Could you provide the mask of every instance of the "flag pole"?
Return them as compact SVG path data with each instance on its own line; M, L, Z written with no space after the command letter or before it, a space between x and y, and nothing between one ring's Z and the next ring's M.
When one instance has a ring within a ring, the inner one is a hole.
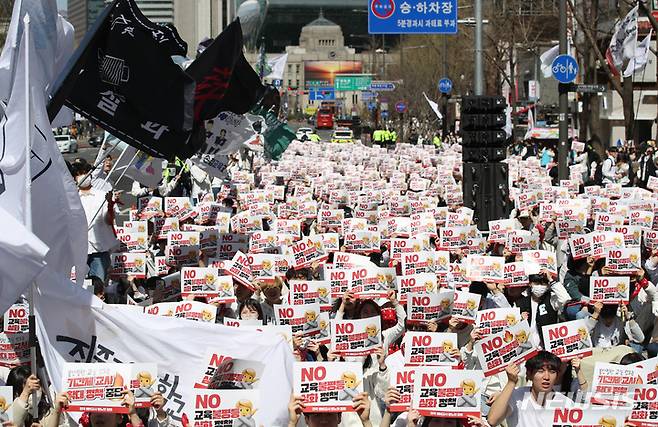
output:
M25 163L26 175L25 212L24 212L26 228L31 232L33 231L32 216L31 190L32 186L31 165L31 160L32 150L31 146L32 134L32 116L31 112L32 96L30 84L30 21L29 13L23 19L24 28L23 33L23 38L25 57L24 94L29 98L25 104L25 132L26 158ZM37 375L37 371L36 326L34 308L34 293L36 286L36 282L32 282L29 289L28 302L29 317L28 318L29 334L30 362L31 374ZM34 419L38 419L38 409L37 394L35 390L31 395L32 397L32 403L31 414Z

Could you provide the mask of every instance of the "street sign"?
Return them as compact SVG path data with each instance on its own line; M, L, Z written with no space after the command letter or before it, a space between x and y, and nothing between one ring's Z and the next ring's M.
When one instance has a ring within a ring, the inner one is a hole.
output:
M395 104L395 108L398 113L403 113L407 111L407 106L405 102L401 101L400 101Z
M373 91L391 91L395 90L396 86L394 82L386 81L372 81L370 85L370 90Z
M368 104L368 109L369 111L373 111L376 110L377 106L376 103L371 102L369 103Z
M335 100L335 92L333 87L325 87L319 88L309 88L309 100L313 101L330 100Z
M409 33L422 34L457 34L457 0L428 1L424 0L368 0L369 4L368 19L368 30L370 34L405 34Z
M280 88L282 85L282 80L280 79L276 79L272 80L273 87L274 86Z
M439 82L439 89L441 93L447 94L451 92L453 87L453 82L448 78L442 78Z
M568 92L589 93L598 93L607 91L607 86L600 84L570 84L567 88Z
M388 119L389 115L389 114L387 110L382 110L380 114L381 114L381 118L384 119Z
M376 94L374 92L364 91L361 94L361 99L364 100L369 100L374 99L376 98Z
M551 66L553 75L556 80L561 83L570 83L574 81L577 76L579 67L574 57L567 55L560 55L556 57Z
M369 90L372 80L372 76L364 75L336 75L334 79L334 85L336 91L358 91Z

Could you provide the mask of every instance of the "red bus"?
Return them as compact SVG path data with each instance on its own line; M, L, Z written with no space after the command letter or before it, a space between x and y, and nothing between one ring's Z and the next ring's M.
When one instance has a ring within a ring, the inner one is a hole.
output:
M317 112L316 121L316 128L319 129L325 128L326 129L333 129L334 125L334 118L331 110L329 109L322 108Z

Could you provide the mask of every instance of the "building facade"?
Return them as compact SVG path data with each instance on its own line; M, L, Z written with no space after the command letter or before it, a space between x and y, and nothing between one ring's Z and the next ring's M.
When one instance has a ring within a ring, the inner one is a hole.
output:
M173 0L173 8L174 24L180 35L188 44L188 57L194 58L195 56L198 43L207 38L214 38L235 19L236 15L235 0Z

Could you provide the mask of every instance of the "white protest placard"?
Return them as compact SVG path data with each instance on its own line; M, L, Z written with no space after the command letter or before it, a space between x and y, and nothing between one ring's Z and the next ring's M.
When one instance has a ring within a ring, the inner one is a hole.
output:
M625 424L638 427L650 427L658 425L658 386L655 384L637 384L632 391L632 407L630 415L625 419Z
M504 219L500 220L489 221L489 227L490 233L488 237L488 241L492 243L499 243L504 244L507 240L507 234L518 227L518 222L514 219Z
M194 400L192 405L194 412L186 416L190 420L189 427L225 426L261 426L264 421L259 415L259 411L264 407L260 399L261 395L259 390L223 390L194 388L193 392Z
M528 274L525 269L525 263L521 262L514 262L510 263L506 263L504 266L504 283L506 287L524 287L528 286L529 282Z
M599 302L616 305L629 303L630 281L630 277L626 276L617 277L611 276L590 276L589 287L590 290L589 295L592 303Z
M534 264L538 265L541 269L545 269L552 274L557 275L557 266L556 255L550 251L540 250L534 250L530 251L523 251L522 254L523 261L526 265L526 269L533 272L533 267L531 266L528 267L528 264Z
M391 384L400 394L400 398L396 402L392 402L388 407L389 412L393 413L404 412L409 410L411 404L415 374L416 366L399 366L391 369L389 380Z
M405 304L407 301L407 295L414 293L436 293L438 284L436 275L431 273L423 273L418 275L400 276L396 277L396 281L397 297L401 304Z
M257 288L253 282L253 277L248 256L239 251L238 251L232 259L229 267L227 271L230 275L234 277L238 282L256 292Z
M595 225L594 229L597 231L613 231L614 226L619 226L624 225L625 215L618 215L601 212L596 214Z
M167 235L167 246L190 246L199 245L200 239L200 235L199 231L170 231Z
M3 317L4 333L7 334L29 332L29 306L26 304L14 304L4 313Z
M454 299L454 291L450 290L446 290L437 294L413 293L408 295L407 300L407 321L410 323L426 323L430 321L434 321L439 322L450 317L452 303Z
M141 219L150 219L148 218L163 216L162 199L161 197L140 197L138 200L138 205L137 216Z
M449 251L453 251L466 246L468 234L467 232L468 228L464 226L457 226L455 227L441 227L439 231L439 238L437 244L438 248Z
M529 340L531 331L527 321L523 320L499 333L479 340L475 343L474 348L484 372L487 377L503 371L512 363L520 363L525 361L534 356L538 350Z
M180 302L167 302L155 304L145 308L145 313L158 316L182 318L194 321L200 321L210 323L215 323L215 320L217 308L213 305L195 301L182 301Z
M639 246L634 248L628 248L612 249L608 251L606 261L606 266L612 274L636 274L641 267L641 261L640 250Z
M542 333L546 350L560 357L561 360L568 361L576 357L583 358L592 355L592 341L585 319L573 320L575 321L563 322L556 324L546 325L542 327Z
M505 281L504 272L505 258L481 255L471 255L466 260L466 278L472 281L486 281L498 283L501 283Z
M257 389L259 380L262 378L265 366L260 362L251 360L237 359L222 354L209 347L203 357L204 363L197 372L194 387L199 388L224 389Z
M401 262L402 274L406 276L427 273L436 273L438 268L447 271L449 267L449 256L447 260L445 256L440 256L440 253L436 251L422 251L406 254L403 255ZM447 254L443 251L443 255ZM440 261L442 265L438 265Z
M403 338L405 365L424 366L456 366L460 363L461 359L452 353L458 350L456 333L422 332L418 332L408 331Z
M158 373L156 364L152 363L65 363L63 367L62 380L62 388L70 400L66 410L72 412L99 412L128 413L128 408L122 404L123 397L122 392L127 389L132 390L135 398L135 407L140 408L150 407L150 399L158 390L157 383Z
M125 252L121 253L111 253L111 266L108 274L113 278L117 279L122 278L126 278L130 276L136 278L146 278L146 254L142 253L128 253Z
M0 386L0 422L6 423L13 419L13 406L14 398L13 387L9 386Z
M273 282L275 277L285 277L286 272L291 268L291 261L288 256L277 254L253 254L249 253L247 256L253 277L263 282Z
M569 400L556 407L548 408L541 412L537 421L538 425L561 427L591 427L596 426L605 427L624 426L626 418L629 415L630 409L616 408L608 406L585 405L574 404Z
M330 286L328 281L291 280L287 283L290 289L289 296L290 304L292 305L319 304L322 311L331 311L332 299L330 293Z
M338 252L334 254L334 268L339 269L348 269L353 268L359 266L365 266L371 264L370 258L366 256L345 252Z
M16 366L26 365L30 365L30 352L29 333L0 333L0 366L12 368Z
M343 234L344 240L344 245L347 251L359 254L370 254L376 252L380 252L380 232L364 231L353 231L351 232L347 232Z
M636 367L628 365L622 365L597 361L594 366L594 370L592 384L589 391L592 393L590 400L593 404L605 405L626 406L632 403L629 393L635 386L641 378L641 370Z
M647 188L655 192L656 191L658 190L658 177L652 176L650 176L647 183Z
M396 268L381 268L372 264L364 266L358 266L350 270L350 275L349 288L354 294L356 298L363 299L383 298L387 297L389 290L394 288L396 275Z
M276 251L278 248L277 236L277 232L273 231L256 231L250 235L249 244L249 253L259 253L269 251Z
M462 418L475 417L480 417L481 393L483 377L482 371L470 370L452 370L446 367L419 367L415 370L411 409L415 409L422 415L428 417Z
M533 236L532 231L522 230L513 230L508 233L507 238L506 248L513 254L517 254L523 251L528 250L532 250L537 249L538 243L537 237Z
M306 237L285 248L284 254L291 257L292 265L293 268L298 269L304 268L310 266L314 263L322 263L328 258L328 254L324 249L321 236L312 236Z
M574 234L569 237L569 248L570 248L572 257L576 260L593 256L593 236L592 232L587 234Z
M344 357L362 356L366 356L375 352L378 348L382 346L381 329L381 321L380 317L370 317L372 318L345 320L331 320L331 350Z
M318 212L317 223L321 230L326 231L338 232L338 233L342 232L342 222L344 218L344 211L341 209L319 209Z
M476 317L479 306L481 296L478 294L471 293L464 291L455 291L454 299L451 308L451 317L467 324L474 324L476 320Z
M478 311L476 319L475 327L479 330L482 337L486 337L500 333L509 327L513 326L521 320L520 308L516 307L512 307L508 308L497 308Z
M188 219L193 218L197 216L197 212L193 209L193 205L189 197L165 197L164 201L165 207L164 213L165 213L167 217L175 217L180 221L184 221Z
M319 318L321 310L319 303L308 304L291 306L287 305L274 305L274 309L276 324L282 326L291 326L293 334L301 333L305 336L313 336L318 334L320 330L319 325Z
M194 266L198 265L200 252L199 245L183 246L173 245L175 246L166 246L165 250L166 258L166 263L171 267Z
M628 218L630 226L639 226L644 228L651 229L653 226L654 215L652 211L631 210Z
M597 259L603 258L607 256L609 250L615 248L624 248L624 237L622 233L608 232L592 232L592 237L593 247L592 252L592 256Z
M223 289L225 284L229 284L229 294L224 296L228 297L232 296L233 287L232 284L232 278L229 276L220 276L218 269L214 268L190 267L183 267L181 272L182 276L181 291L181 295L184 297L191 295L198 297L217 297L220 293L220 289Z
M263 325L263 321L256 319L236 319L225 317L223 319L223 325L230 327L254 327L258 326L259 327Z
M657 248L658 248L658 231L645 229L643 232L643 242L646 248L653 250Z
M178 219L179 218L152 218L153 228L153 233L158 240L166 240L167 236L170 231L177 231L181 228Z
M353 399L363 391L363 378L362 367L360 363L352 362L296 362L293 366L293 393L302 397L305 412L354 412Z
M629 365L630 366L637 367L641 372L642 383L647 384L658 384L658 357L654 357Z

